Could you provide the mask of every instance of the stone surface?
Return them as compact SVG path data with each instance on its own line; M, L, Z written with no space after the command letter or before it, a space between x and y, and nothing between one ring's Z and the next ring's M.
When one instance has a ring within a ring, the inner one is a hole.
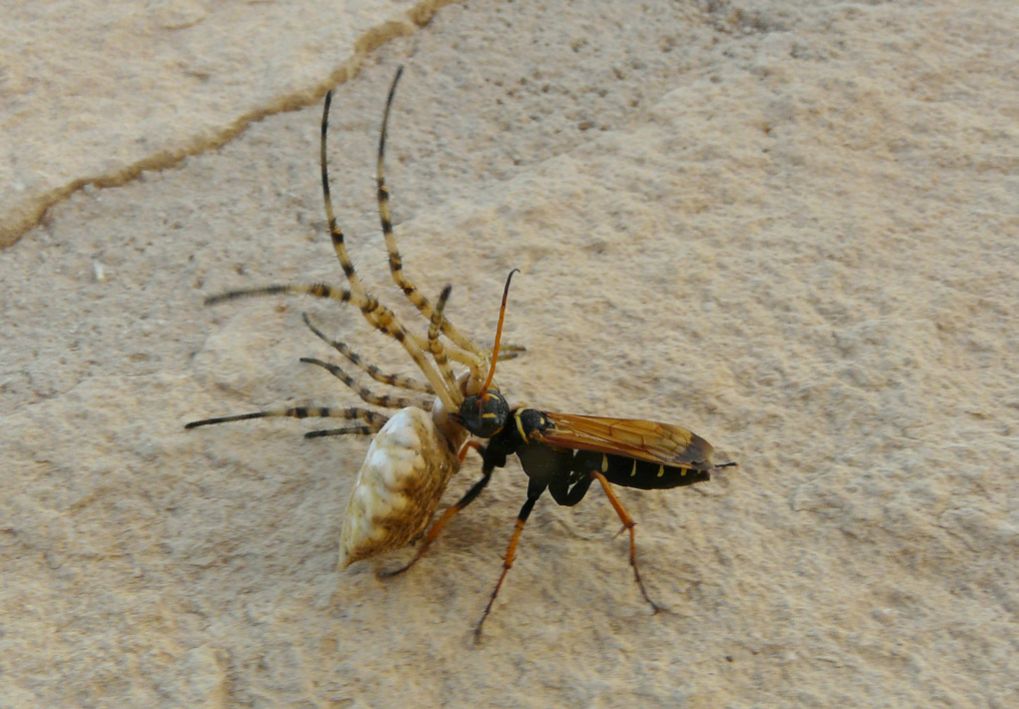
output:
M38 221L46 209L85 185L115 186L137 177L141 170L166 168L189 156L216 148L262 117L306 105L332 85L354 74L371 50L395 36L410 34L448 0L349 0L341 4L313 2L210 2L198 0L123 1L114 3L60 0L46 3L12 3L5 7L0 35L0 123L4 143L0 165L0 244L7 246Z
M81 188L55 205L44 222L0 254L5 333L1 341L0 704L15 706L676 705L694 707L781 705L1015 706L1019 531L1016 339L1019 204L1016 4L991 2L851 3L502 3L449 4L426 26L364 54L358 76L337 86L329 145L337 209L362 276L396 306L374 205L374 155L385 92L397 64L407 66L393 112L387 168L405 267L429 296L454 283L447 314L481 344L492 339L504 275L516 266L505 339L528 347L525 357L500 365L498 382L512 398L552 410L650 418L687 425L740 465L693 489L619 492L637 522L641 569L651 594L670 611L652 616L633 581L617 519L597 488L576 509L538 503L478 648L470 635L494 584L527 480L512 463L407 575L381 582L373 573L409 558L411 549L335 571L339 520L367 440L302 440L307 421L254 421L184 432L184 421L285 403L355 404L356 396L299 356L336 357L300 323L305 309L384 368L411 372L405 353L343 307L297 299L261 299L203 308L203 297L232 287L342 279L325 231L318 174L319 103L276 114L292 95L311 96L345 71L349 48L298 80L276 76L270 50L261 69L234 54L228 81L266 81L266 89L218 124L194 94L142 83L144 102L174 105L181 136L234 135L237 115L264 115L226 143L110 189ZM90 162L71 157L84 139L68 139L61 184L92 178ZM166 148L139 149L134 137L147 121L125 117L122 136L138 163ZM231 5L241 19L271 33L270 7ZM453 502L478 474L474 457L446 494ZM397 312L422 333L426 325L401 302ZM165 5L175 17L212 5ZM7 76L37 71L15 58Z

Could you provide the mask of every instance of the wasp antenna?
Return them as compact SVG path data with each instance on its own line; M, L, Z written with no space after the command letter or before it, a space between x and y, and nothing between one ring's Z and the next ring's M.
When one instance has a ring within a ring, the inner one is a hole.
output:
M509 288L513 275L520 270L515 268L510 271L507 277L502 298L498 323L491 358L490 369L486 380L479 393L479 398L483 400L493 379L497 362L508 297Z

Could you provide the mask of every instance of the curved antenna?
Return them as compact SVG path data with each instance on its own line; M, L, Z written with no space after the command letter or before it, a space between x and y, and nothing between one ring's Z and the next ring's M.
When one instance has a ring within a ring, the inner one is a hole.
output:
M483 401L486 397L487 391L494 377L501 340L501 336L503 327L508 298L509 287L513 276L520 269L514 268L508 275L504 288L500 310L499 318L491 358L490 369L486 380L479 393L479 399Z

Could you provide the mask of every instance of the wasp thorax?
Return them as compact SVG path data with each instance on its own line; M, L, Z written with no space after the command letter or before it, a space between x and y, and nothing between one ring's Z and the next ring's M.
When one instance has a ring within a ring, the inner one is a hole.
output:
M540 411L533 409L518 410L519 424L522 428L525 438L530 436L534 432L542 432L548 430L552 425L547 416Z
M459 409L458 416L460 424L472 434L482 438L490 438L500 431L505 425L510 415L510 408L506 400L501 394L490 391L481 396L473 395L465 398Z

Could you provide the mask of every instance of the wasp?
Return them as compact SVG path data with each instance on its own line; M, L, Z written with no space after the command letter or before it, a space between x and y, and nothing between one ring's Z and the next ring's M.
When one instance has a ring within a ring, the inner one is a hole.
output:
M504 555L503 569L474 632L476 642L514 560L523 529L538 499L548 490L557 504L570 507L579 503L597 480L629 535L629 562L642 595L656 613L661 610L648 593L637 567L635 523L613 490L612 484L641 489L668 489L708 481L715 469L734 466L736 462L712 463L713 447L703 438L679 426L647 420L578 415L511 406L502 394L490 388L497 362L509 288L515 270L510 272L505 284L489 374L479 393L467 396L452 418L475 437L465 442L462 452L474 447L480 454L483 462L481 478L432 525L413 558L406 564L383 575L396 575L406 571L421 558L449 521L483 492L496 468L506 467L509 457L515 454L528 480L526 500L518 512L514 529Z

